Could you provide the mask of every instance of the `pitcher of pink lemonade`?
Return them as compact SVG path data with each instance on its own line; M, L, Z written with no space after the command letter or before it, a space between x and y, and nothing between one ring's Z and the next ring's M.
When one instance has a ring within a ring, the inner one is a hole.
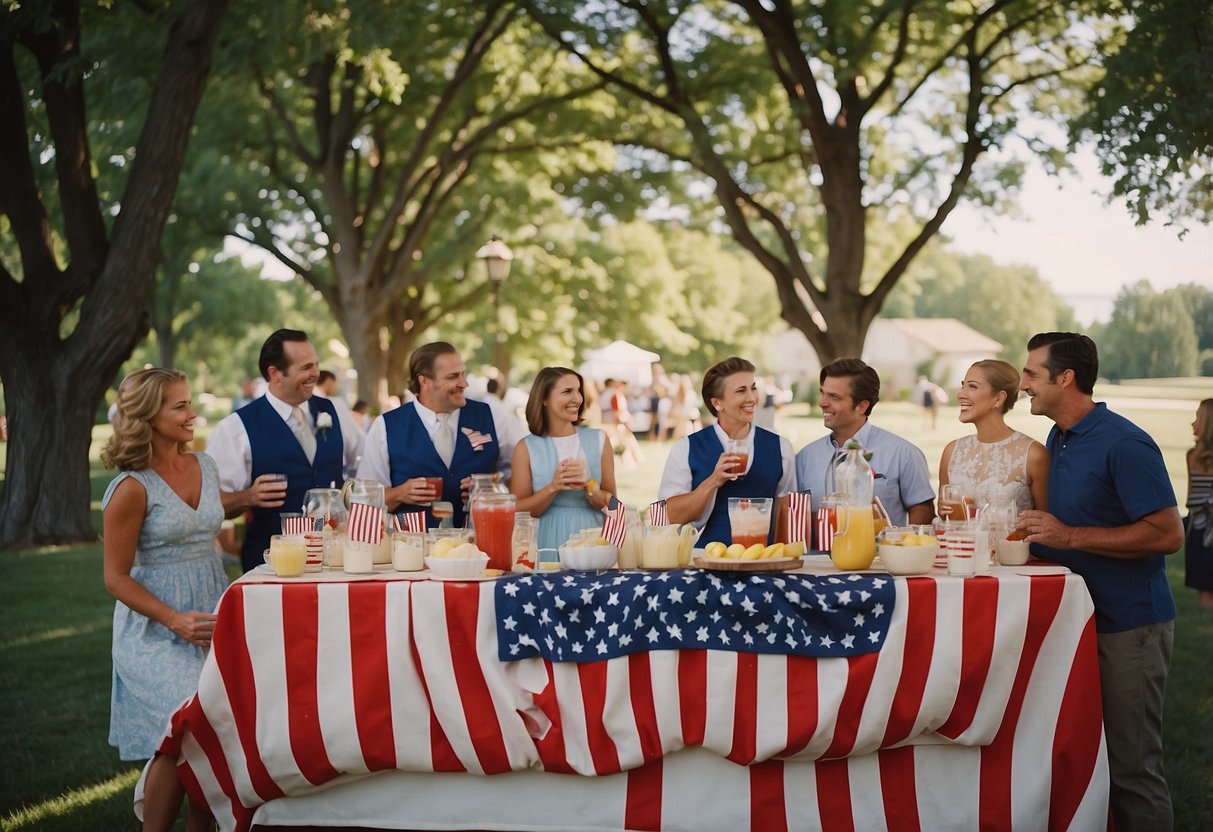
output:
M512 494L493 491L480 491L471 497L471 513L475 530L477 547L489 556L488 568L512 571L512 542L517 498Z

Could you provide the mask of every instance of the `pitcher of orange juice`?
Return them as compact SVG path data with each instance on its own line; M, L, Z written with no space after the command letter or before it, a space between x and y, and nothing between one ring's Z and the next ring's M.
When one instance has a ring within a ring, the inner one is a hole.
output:
M836 508L837 524L831 550L831 559L839 570L862 570L870 567L876 555L875 528L873 510L873 475L862 448L856 441L847 444L845 457L834 467L834 486L836 490L829 498Z

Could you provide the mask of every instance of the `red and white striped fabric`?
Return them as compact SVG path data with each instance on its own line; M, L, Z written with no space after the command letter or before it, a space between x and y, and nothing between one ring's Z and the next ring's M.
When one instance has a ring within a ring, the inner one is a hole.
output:
M650 504L648 508L648 522L650 526L668 525L669 523L664 499Z
M292 517L281 517L282 529L282 533L286 535L298 535L313 530L315 525L315 518L307 516Z
M393 516L393 521L396 531L424 533L427 529L427 520L425 511L417 511L415 512L396 512Z
M811 519L812 515L811 500L811 491L794 491L788 493L787 514L787 542L804 542L807 548L811 545L812 527Z
M350 504L347 531L350 540L377 545L381 542L384 531L384 517L382 508L363 503L354 502Z
M622 547L627 533L627 526L626 507L620 502L616 501L617 506L615 509L603 508L604 520L602 531L602 537L608 540L618 548Z
M388 827L568 829L569 817L552 811L552 793L587 795L577 802L579 824L587 828L698 829L710 817L715 828L848 830L874 828L1096 829L1107 826L1107 785L1092 607L1082 580L1072 575L1028 578L1002 569L995 580L899 579L893 625L881 652L848 659L811 659L714 651L649 652L601 662L553 664L540 659L498 662L493 585L395 581L303 584L233 584L222 600L213 645L195 698L178 712L162 750L180 752L182 777L192 795L206 800L224 831L287 817L300 824L338 821ZM425 772L507 773L509 778L457 779L459 798L450 799L452 784ZM374 786L401 783L417 785L407 801L374 798ZM598 776L559 780L558 773Z

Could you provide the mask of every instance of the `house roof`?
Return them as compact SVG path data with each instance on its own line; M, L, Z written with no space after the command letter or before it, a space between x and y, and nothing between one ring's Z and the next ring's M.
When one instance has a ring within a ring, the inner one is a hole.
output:
M954 318L921 318L915 319L893 318L891 319L877 319L874 325L881 322L898 330L908 337L923 343L938 353L958 353L989 352L995 354L1001 351L1003 344L986 336Z

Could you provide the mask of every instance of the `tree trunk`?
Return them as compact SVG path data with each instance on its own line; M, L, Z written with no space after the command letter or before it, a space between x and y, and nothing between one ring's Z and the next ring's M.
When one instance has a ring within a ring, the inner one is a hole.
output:
M5 486L0 511L0 547L95 541L90 512L89 448L93 418L107 387L148 330L160 234L170 209L196 110L210 70L211 55L227 0L194 0L172 21L162 66L109 240L92 178L81 71L78 6L63 4L54 7L55 24L47 32L23 33L19 42L37 55L47 118L56 147L56 175L71 263L61 271L53 255L42 192L34 188L26 131L24 91L17 77L10 42L0 63L0 207L9 217L23 257L23 279L19 284L0 262L0 374L4 379L10 436ZM79 319L70 335L60 335L65 313L78 305Z
M347 342L351 361L357 373L357 398L367 401L374 407L382 403L384 395L381 389L384 378L385 355L380 346L379 323L371 318L371 313L348 302L341 311L340 325Z

